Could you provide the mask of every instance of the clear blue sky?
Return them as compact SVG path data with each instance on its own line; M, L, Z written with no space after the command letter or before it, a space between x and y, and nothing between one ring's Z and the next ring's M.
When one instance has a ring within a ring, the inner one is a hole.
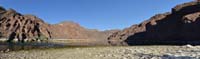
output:
M54 24L58 23L62 21L73 21L80 24L82 26L86 27L86 28L103 30L114 29L122 29L131 26L131 25L140 23L143 21L148 19L152 16L158 13L162 13L170 11L172 7L176 6L175 5L190 1L193 1L191 0L1 0L0 3L0 5L6 8L12 8L23 14L32 14L37 16L42 19L46 22L51 23L49 24Z

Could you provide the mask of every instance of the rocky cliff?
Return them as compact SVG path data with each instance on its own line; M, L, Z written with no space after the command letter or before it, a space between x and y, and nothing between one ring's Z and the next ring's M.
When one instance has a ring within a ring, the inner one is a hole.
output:
M107 37L117 30L101 31L89 29L87 29L83 27L76 23L72 22L62 22L58 24L51 24L45 23L42 19L35 17L37 16L29 15L23 15L19 13L12 9L6 10L5 8L1 7L0 8L0 37L7 38L11 41L15 39L17 39L19 41L23 42L27 40L33 41L32 40L48 39L88 39L97 41L102 42L107 42Z
M35 16L31 15L23 15L19 13L12 9L6 10L5 9L1 7L0 10L0 32L2 35L2 37L7 37L10 41L14 39L18 39L18 41L22 41L22 42L26 40L27 39L31 39L36 40L40 38L38 37L43 37L41 36L45 37L45 39L51 38L51 34L48 29L49 25L45 23L43 23L45 22Z
M195 44L200 44L200 35L199 37L200 29L200 3L196 1L191 1L193 2L190 2L178 5L173 8L171 12L164 13L162 14L158 14L145 21L140 24L137 24L118 32L116 32L109 37L108 39L110 44L115 45L140 45L153 44L151 45L158 44L168 44L172 45L174 44L178 45L187 44L192 44L197 45Z

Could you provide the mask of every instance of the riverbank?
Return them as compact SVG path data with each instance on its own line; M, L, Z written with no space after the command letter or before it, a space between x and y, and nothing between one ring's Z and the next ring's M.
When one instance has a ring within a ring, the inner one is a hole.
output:
M6 39L0 39L0 52L7 52L14 51L25 50L40 49L45 49L54 48L58 48L73 47L78 47L93 46L107 46L109 45L101 42L100 43L94 40L86 39L53 39L46 41L29 42L23 42L25 43L15 41L13 42L6 42Z
M200 55L200 49L199 51L200 46L192 46L189 45L185 46L127 46L121 47L123 46L113 47L108 46L106 47L85 47L67 48L68 47L64 48L54 49L56 48L48 49L39 50L39 49L34 50L30 50L14 51L6 53L0 53L0 59L146 59L155 59L180 58L180 59L185 58L191 58L195 59L196 58L198 59Z
M49 42L54 43L63 44L75 46L98 46L96 45L100 46L99 45L103 46L101 45L105 46L109 45L107 41L101 41L93 39L48 39L50 40L42 41L37 41L38 43L43 42ZM5 42L9 39L3 38L2 38L1 37L0 42ZM13 42L18 42L17 39L14 39ZM25 43L26 43L26 42L25 41ZM28 41L28 43L29 43L29 42Z

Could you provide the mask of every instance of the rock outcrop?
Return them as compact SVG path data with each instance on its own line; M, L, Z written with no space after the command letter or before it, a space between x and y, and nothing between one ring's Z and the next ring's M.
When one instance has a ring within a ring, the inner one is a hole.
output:
M51 24L45 23L42 19L35 17L37 16L29 15L23 15L19 13L12 9L6 10L5 8L1 7L0 8L0 37L7 38L11 41L15 39L17 39L17 41L23 42L27 40L30 41L34 40L47 39L88 39L96 41L100 43L106 42L107 44L107 37L112 33L118 31L118 30L99 31L98 30L88 29L85 28L76 23L72 22L62 22L58 24Z
M64 21L64 22L57 24L53 24L50 26L50 30L52 33L52 39L90 39L91 41L95 41L97 43L106 43L107 41L107 37L113 33L118 31L119 30L114 30L100 31L93 29L87 29L83 27L76 23L68 21Z
M51 35L48 29L49 25L45 23L43 23L45 22L35 16L31 15L23 15L19 13L12 9L6 10L5 9L1 7L0 10L0 32L2 35L2 37L5 37L9 39L9 41L16 39L19 39L17 40L22 42L26 40L24 39L32 39L36 40L43 36L44 37L46 37L46 39L51 38Z
M84 39L88 38L86 37L88 36L85 36L86 31L85 28L81 27L79 24L72 22L61 22L63 23L55 24L51 25L50 29L52 33L52 38L55 39L61 39L65 38L72 39L81 39L79 38Z
M165 44L174 45L193 44L193 45L200 44L200 35L199 37L200 29L200 3L196 1L191 1L193 2L190 2L178 5L176 7L172 8L172 11L170 12L165 13L161 14L158 14L145 21L140 24L131 26L131 27L115 33L111 35L108 39L110 44L115 45L144 45L148 44L152 45L157 44Z

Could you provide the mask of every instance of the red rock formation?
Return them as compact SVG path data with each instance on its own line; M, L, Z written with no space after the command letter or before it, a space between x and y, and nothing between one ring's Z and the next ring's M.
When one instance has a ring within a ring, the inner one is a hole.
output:
M1 13L0 20L0 33L2 33L2 36L5 37L9 38L9 40L12 40L16 38L17 39L20 41L24 41L26 39L39 39L35 37L37 37L46 36L44 37L51 38L51 35L48 29L49 25L45 23L43 23L45 22L35 16L29 15L21 15L21 14L16 12L16 11L12 9L8 10L3 9L5 8L0 8Z
M12 9L8 10L4 9L5 8L0 7L0 37L4 37L9 39L10 41L14 39L18 39L20 41L25 41L25 39L30 40L40 39L40 37L44 37L50 39L48 38L55 39L88 39L98 41L100 41L96 43L102 42L100 43L105 42L103 43L107 42L107 37L112 33L116 31L117 30L101 31L89 29L87 29L83 27L76 23L72 22L64 22L57 24L48 24L43 21L35 16L31 15L23 15L19 13Z
M101 43L105 44L107 41L107 37L113 33L114 32L118 31L119 30L114 30L100 31L93 29L87 29L83 27L76 23L72 22L61 22L63 23L55 24L54 24L50 26L50 30L52 33L52 38L55 39L90 39L91 41L95 41L97 43Z
M200 36L198 35L200 32L200 26L199 28L200 22L200 6L199 2L193 2L186 3L175 6L177 7L172 8L172 12L170 13L159 14L154 16L138 25L134 25L129 28L123 30L115 33L108 38L110 44L115 45L134 45L151 44L181 44L179 45L186 44L200 44Z

